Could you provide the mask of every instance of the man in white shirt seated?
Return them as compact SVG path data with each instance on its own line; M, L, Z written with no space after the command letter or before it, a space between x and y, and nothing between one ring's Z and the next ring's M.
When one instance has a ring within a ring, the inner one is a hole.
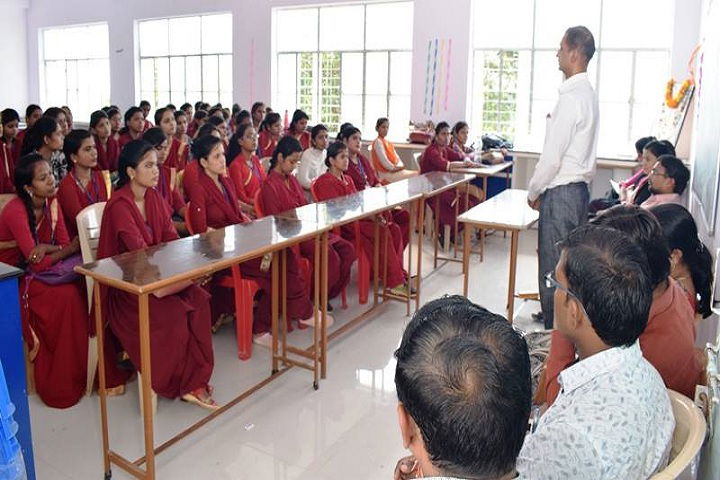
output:
M416 313L404 332L401 343L395 354L397 361L395 381L399 402L397 409L404 446L413 452L413 456L402 459L396 467L395 478L475 479L502 480L516 478L515 462L527 429L531 401L530 366L526 342L502 316L494 314L460 296L451 296L429 302Z
M663 380L653 366L643 358L637 339L646 327L653 294L651 276L646 256L637 244L620 231L596 225L586 225L575 230L560 244L561 254L555 273L546 275L548 286L554 290L555 328L575 345L580 361L559 373L561 391L555 402L540 419L535 432L528 435L519 456L517 467L523 479L646 479L667 465L674 427L673 413Z

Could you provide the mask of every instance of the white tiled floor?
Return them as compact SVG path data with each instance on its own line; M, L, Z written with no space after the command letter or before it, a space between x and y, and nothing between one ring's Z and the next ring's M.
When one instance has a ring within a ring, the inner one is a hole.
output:
M311 372L295 368L157 457L157 478L162 479L273 479L278 480L390 479L396 460L404 454L396 422L393 354L407 320L404 305L392 302L380 307L376 315L357 329L330 344L328 374L317 392L313 390ZM98 396L83 398L78 406L65 410L45 408L37 397L30 397L36 464L39 480L102 479L101 443ZM212 381L218 402L227 402L245 388L262 380L270 371L269 351L256 348L250 361L242 362L237 359L234 328L227 326L214 337L216 363ZM504 316L510 239L496 234L487 238L485 262L481 263L475 255L471 260L470 299ZM109 400L111 443L113 450L133 459L142 455L143 438L138 405L137 382L133 382L124 396ZM462 291L461 263L449 263L431 274L432 251L428 242L424 255L423 301ZM160 399L156 421L156 445L203 416L202 410L180 402ZM536 231L521 233L517 291L536 291ZM540 328L530 320L530 313L539 310L538 303L517 301L515 323L524 328ZM350 309L341 311L338 300L334 300L336 327L360 311L355 290L348 291ZM290 338L295 344L310 344L311 330L293 332ZM113 468L113 479L129 478L118 468Z

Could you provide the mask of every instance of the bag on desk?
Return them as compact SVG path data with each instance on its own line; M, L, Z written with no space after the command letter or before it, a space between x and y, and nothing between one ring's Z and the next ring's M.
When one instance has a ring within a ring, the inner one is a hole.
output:
M509 150L513 149L513 143L498 134L493 133L482 135L482 149L485 151L495 149L499 149L504 148Z

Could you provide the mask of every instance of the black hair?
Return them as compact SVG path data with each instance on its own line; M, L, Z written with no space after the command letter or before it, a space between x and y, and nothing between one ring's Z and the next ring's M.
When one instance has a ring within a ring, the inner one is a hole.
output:
M35 104L31 104L26 107L25 114L25 120L27 121L28 118L32 116L32 115L36 110L40 110L42 113L42 109L39 105Z
M210 135L207 135L203 137L198 139L192 144L191 151L193 157L199 161L202 158L207 158L212 150L218 145L222 143L222 140L214 136Z
M252 107L251 108L251 113L254 114L256 110L257 110L261 107L263 107L266 105L262 102L258 102L260 101L253 103Z
M251 115L249 111L245 110L240 110L235 116L235 121L237 125L240 125L246 119L250 119L251 121Z
M209 111L208 112L210 116L216 115L214 114L222 111L222 107L216 105L216 106L211 107Z
M19 121L19 115L17 111L11 108L6 108L0 112L0 123L4 125L13 121Z
M200 109L202 109L203 103L203 101L202 100L195 102L194 107L194 108L196 111Z
M127 169L128 167L136 169L144 156L150 151L154 150L154 146L150 143L143 139L137 139L129 142L123 147L118 160L118 170L119 178L117 184L118 188L122 187L130 182L130 178L127 173Z
M58 107L50 107L45 111L43 115L47 117L53 118L54 120L58 121L58 119L61 114L65 117L67 118L66 113L65 111Z
M375 129L376 131L380 128L382 124L386 122L389 124L389 119L386 117L379 117L376 122Z
M146 100L141 100L138 106L141 108L144 107L151 107L151 104Z
M450 129L450 127L448 123L444 121L440 121L435 128L435 134L438 135L444 128Z
M119 133L122 134L127 133L129 130L128 124L132 118L137 112L142 114L142 110L140 107L132 106L127 109L124 115L124 126Z
M299 121L303 120L309 120L309 118L307 114L303 111L299 109L296 109L293 114L291 121L289 125L289 130L293 132L295 131L296 125Z
M215 116L211 115L208 119L208 123L213 125L217 127L225 124L225 120L222 118Z
M264 131L268 130L273 125L281 121L280 113L274 112L269 112L265 117L260 126L259 130Z
M220 133L216 126L210 123L206 123L198 130L196 134L196 138L201 138L205 136L212 135L212 133L217 131L219 135Z
M311 130L311 142L314 142L319 133L323 132L323 131L327 132L328 131L327 127L323 124L316 124Z
M47 116L43 116L28 130L24 138L21 151L21 155L26 155L38 150L43 146L45 137L51 136L58 129L58 123L54 118Z
M108 109L106 111L107 115L109 119L113 117L115 115L119 115L121 114L120 110L114 107L108 107Z
M158 147L168 140L167 136L165 134L160 127L152 127L143 133L142 139L149 143L154 147Z
M338 140L341 141L346 141L352 136L356 134L360 134L361 132L358 128L351 125L349 125L341 130L338 136Z
M573 50L579 49L583 54L587 63L591 60L595 52L595 43L593 35L587 27L583 26L576 26L567 29L565 33L566 44Z
M643 150L646 146L648 144L652 141L656 140L657 139L653 136L645 136L647 137L642 137L638 139L635 143L635 148L638 155L641 155Z
M351 127L354 127L352 123L348 122L344 122L346 123L341 124L336 137L336 140L341 141L343 140L343 131Z
M457 121L452 128L451 133L455 137L461 129L468 127L467 123L463 121Z
M226 157L226 162L228 166L241 152L240 140L242 139L248 129L253 127L252 123L248 124L247 123L243 124L238 124L236 128L235 133L231 136Z
M671 143L667 141L652 140L644 146L644 150L650 151L655 157L659 157L666 154L675 155L675 150Z
M193 119L198 120L198 121L204 119L208 117L208 115L207 111L200 109L201 110L196 110L193 116Z
M270 160L269 170L274 169L277 164L279 155L282 154L283 158L286 158L291 155L298 152L302 152L303 150L298 140L291 136L282 136L280 139L274 151Z
M658 162L666 169L666 175L674 180L674 193L682 195L684 192L690 177L690 173L689 170L680 159L672 155L667 154L658 157Z
M37 244L38 243L35 217L32 200L31 196L24 187L32 185L36 165L41 162L47 162L39 153L30 153L21 157L15 167L14 176L14 184L17 196L21 199L26 209L28 220L30 230Z
M183 111L189 109L187 108L192 108L192 105L190 103L186 102L181 105L180 110L182 110Z
M515 470L516 460L525 438L531 406L530 363L526 341L505 318L471 302L465 297L457 295L430 301L417 311L404 331L400 345L394 354L396 359L395 382L398 399L420 430L425 448L433 465L441 472L440 476L481 479L501 477Z
M638 206L618 205L604 211L591 221L595 225L609 227L624 233L638 244L647 257L651 272L650 276L653 288L666 281L670 272L669 249L661 228L656 218L648 211Z
M651 207L650 211L655 215L663 231L671 251L676 249L682 251L682 260L689 268L697 299L697 312L706 318L712 314L711 308L713 277L713 260L709 251L700 240L695 222L691 214L683 206L675 204L662 204Z
M105 112L102 110L96 110L91 114L90 119L89 127L92 128L96 128L99 123L102 119L108 119L109 121L109 115Z
M158 126L160 125L162 119L166 112L170 111L171 110L167 107L164 107L157 109L154 114L154 117L155 125Z
M177 123L178 118L182 116L188 117L187 116L186 112L181 109L174 111L174 117Z
M175 111L177 111L177 107L174 104L171 103L167 104L165 108L172 110L174 114Z
M325 159L325 164L328 168L331 166L330 162L330 158L335 158L341 151L347 150L347 146L342 142L336 141L331 143L327 149L327 153Z
M235 114L239 113L242 110L239 104L237 103L233 103L232 108L232 113Z
M92 137L88 130L80 129L73 129L65 136L63 146L63 152L68 162L72 164L71 155L77 154L84 140Z
M653 285L648 257L643 250L643 245L624 232L618 230L609 225L603 226L588 224L577 228L559 245L564 254L563 266L569 290L582 305L595 332L605 344L614 347L633 345L647 326L653 295Z

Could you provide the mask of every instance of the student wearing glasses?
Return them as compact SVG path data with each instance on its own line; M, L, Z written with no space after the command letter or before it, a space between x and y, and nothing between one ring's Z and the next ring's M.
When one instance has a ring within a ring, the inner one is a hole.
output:
M651 196L640 205L644 208L649 208L653 206L670 203L677 204L683 204L682 197L690 177L690 172L680 159L671 155L661 155L655 165L650 172L648 181L651 193Z

